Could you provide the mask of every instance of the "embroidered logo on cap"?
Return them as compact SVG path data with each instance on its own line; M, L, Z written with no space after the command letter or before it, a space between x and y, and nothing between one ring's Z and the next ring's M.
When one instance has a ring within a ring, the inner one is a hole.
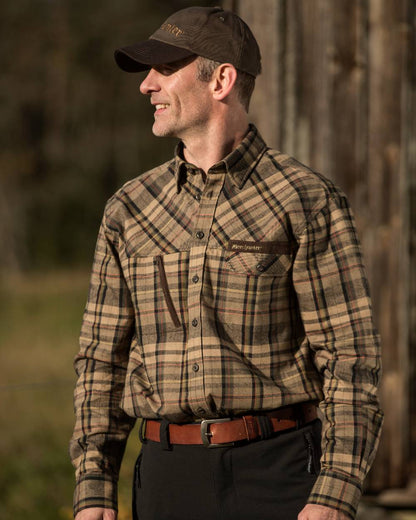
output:
M183 33L184 35L184 31L175 25L169 23L165 23L159 28L177 37L182 35Z

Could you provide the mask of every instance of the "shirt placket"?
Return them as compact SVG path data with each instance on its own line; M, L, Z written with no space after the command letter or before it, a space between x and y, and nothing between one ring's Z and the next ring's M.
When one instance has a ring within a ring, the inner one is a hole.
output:
M201 196L199 210L196 214L193 235L190 246L190 255L188 287L188 314L189 332L187 350L188 361L187 365L189 386L188 391L189 404L194 414L202 418L209 414L210 407L205 395L205 386L204 381L205 377L204 350L204 324L201 318L203 313L201 308L203 281L208 243L218 202L224 183L226 174L225 169L209 171L206 180Z

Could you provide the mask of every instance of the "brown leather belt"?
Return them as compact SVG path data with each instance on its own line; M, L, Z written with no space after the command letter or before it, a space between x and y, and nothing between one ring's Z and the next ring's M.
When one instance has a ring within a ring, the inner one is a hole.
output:
M294 428L312 421L317 418L317 408L315 403L303 403L298 405L281 408L274 411L264 413L262 416L250 415L234 418L222 418L203 420L199 423L177 424L169 423L169 440L170 444L193 445L204 445L208 447L221 447L242 441L252 441L263 437L262 426L263 420L267 416L271 432L275 433ZM161 422L153 420L146 420L143 438L160 443L160 432Z

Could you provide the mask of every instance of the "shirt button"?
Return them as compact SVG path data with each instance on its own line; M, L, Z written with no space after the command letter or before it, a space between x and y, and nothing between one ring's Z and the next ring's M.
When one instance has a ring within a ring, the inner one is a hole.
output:
M195 373L198 372L200 367L199 366L197 363L194 363L192 367L192 369Z
M199 202L201 200L201 196L200 194L196 194L194 197L195 200Z
M264 272L265 270L265 266L263 264L259 263L258 265L257 263L256 269L260 272Z
M193 327L197 327L198 325L198 320L194 318L192 321L192 325Z
M199 230L196 234L196 237L200 240L202 240L203 239L205 235L204 232L200 231Z
M192 278L192 282L194 283L198 283L199 279L199 276L198 275L194 275Z

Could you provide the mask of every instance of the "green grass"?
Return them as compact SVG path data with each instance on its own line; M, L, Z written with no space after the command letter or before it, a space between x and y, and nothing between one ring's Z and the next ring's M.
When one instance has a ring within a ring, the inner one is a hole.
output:
M68 456L68 444L73 425L72 393L75 379L72 362L78 348L78 336L88 288L88 272L60 272L8 278L2 281L0 288L0 432L0 520L54 520L71 518L72 496L74 482L73 469ZM137 432L133 432L129 442L120 477L120 520L130 519L131 483L132 467L139 448L137 437Z

